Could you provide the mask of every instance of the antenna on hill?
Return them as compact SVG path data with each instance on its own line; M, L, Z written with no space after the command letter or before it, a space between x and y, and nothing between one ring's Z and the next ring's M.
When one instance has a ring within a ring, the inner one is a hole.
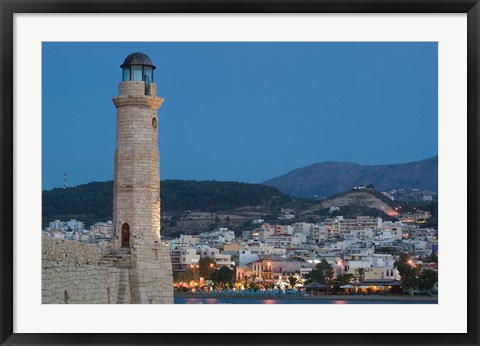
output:
M64 176L64 182L63 187L65 190L68 186L67 181L67 174L65 171Z

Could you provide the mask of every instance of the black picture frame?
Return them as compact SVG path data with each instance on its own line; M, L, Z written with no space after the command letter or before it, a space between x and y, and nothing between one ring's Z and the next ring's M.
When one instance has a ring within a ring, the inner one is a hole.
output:
M479 188L479 136L480 58L479 54L480 46L479 24L480 10L479 0L261 0L234 1L220 0L176 0L163 0L83 1L50 0L28 1L0 0L1 20L1 138L0 179L1 199L0 218L1 222L0 239L1 244L0 265L1 274L0 341L2 345L176 345L216 344L235 345L272 344L367 345L479 345L478 331L479 327L479 237L478 216L480 212L478 204ZM231 334L220 337L212 334L107 334L22 334L13 332L13 231L15 226L13 222L13 184L14 180L13 163L14 154L13 139L13 17L15 13L344 13L467 13L468 75L468 121L467 139L468 145L468 274L467 283L468 295L467 324L468 332L464 334L447 333L393 334L335 334L331 333L287 334L257 334L250 336L242 334Z

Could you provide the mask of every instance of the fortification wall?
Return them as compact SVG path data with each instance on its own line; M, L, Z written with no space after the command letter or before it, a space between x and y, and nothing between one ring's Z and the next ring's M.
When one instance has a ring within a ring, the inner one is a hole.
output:
M79 264L86 264L97 265L106 251L94 244L86 244L73 241L51 238L44 236L42 238L42 259L46 260L70 262L76 262Z
M168 248L162 244L154 244L150 246L138 245L133 248L132 255L127 254L122 256L113 255L104 257L102 248L92 244L85 244L72 241L43 237L42 242L42 304L169 304L173 302L172 268Z
M173 277L171 261L169 251L167 246L163 244L155 244L151 245L134 245L132 248L132 267L129 272L131 291L131 302L135 304L173 304Z
M128 269L90 265L82 265L72 262L43 260L42 263L43 267L42 276L42 304L126 304L130 303L130 290L128 276Z

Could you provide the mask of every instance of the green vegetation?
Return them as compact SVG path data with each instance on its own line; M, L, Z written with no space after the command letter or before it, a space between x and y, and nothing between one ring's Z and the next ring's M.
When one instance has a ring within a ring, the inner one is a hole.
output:
M173 275L173 282L176 283L195 281L196 277L196 276L193 270L189 269L183 272L174 272Z
M336 284L341 285L346 285L355 282L356 277L355 276L355 275L350 273L348 274L343 274L338 276L334 281Z
M213 212L220 211L225 211L247 206L279 206L292 202L291 198L281 193L275 188L262 185L233 182L165 180L161 182L162 211L177 211L192 210ZM65 189L58 188L48 191L42 191L42 218L44 227L50 222L56 219L67 220L72 218L85 222L87 227L95 222L112 220L113 192L113 181L107 182L94 182ZM179 218L172 218L170 226L174 227Z
M161 187L162 206L163 210L171 211L176 210L197 210L214 212L219 211L230 210L234 208L245 206L267 205L278 206L290 202L291 198L283 194L274 188L258 184L251 184L235 182L167 180L162 182Z
M258 184L251 184L234 182L166 180L161 182L162 230L162 235L168 239L183 234L193 234L207 230L211 231L218 227L227 227L234 231L237 236L241 236L242 231L251 230L253 218L261 218L271 224L291 224L297 222L318 222L330 217L341 215L348 219L363 216L380 217L384 220L397 220L385 214L382 210L366 207L361 197L362 195L369 194L393 207L399 205L377 191L370 189L353 190L336 195L330 198L352 195L350 206L340 206L340 210L329 213L329 208L322 208L319 201L300 198L293 198L283 194L275 188ZM95 222L111 220L113 203L113 181L107 182L94 182L65 189L59 188L42 192L42 228L57 219L65 221L75 219L84 222L87 228ZM431 210L434 217L421 227L433 226L436 222L437 208L436 202L424 203L424 210ZM296 215L295 219L279 220L278 216L282 215L282 208L292 209ZM212 217L201 220L188 218L191 212L201 212L212 213ZM404 208L415 210L413 204ZM230 215L220 217L214 213ZM390 253L388 248L385 253Z
M216 287L220 287L224 289L227 288L233 288L235 281L235 270L229 268L225 266L223 266L219 269L218 269L211 273L211 279Z
M206 280L212 279L212 275L215 271L216 264L215 260L209 257L204 257L199 260L198 264L192 264L183 272L174 272L173 279L174 283L187 282L187 283L192 281L199 282L200 278L204 278Z
M329 285L333 282L334 272L333 267L324 259L322 259L322 261L316 265L314 269L307 275L307 279L306 283L317 282L323 284Z
M434 262L432 263L438 263L438 257L437 253L432 253L431 255L425 258L424 262L430 263Z
M419 287L421 290L428 291L432 290L433 287L436 282L438 282L438 272L435 271L430 269L423 269L420 275L419 280Z
M288 279L290 286L293 289L295 285L295 283L296 285L298 281L296 277L292 276L289 276Z
M401 253L398 260L394 263L394 267L398 270L401 276L401 280L403 287L405 291L412 290L418 287L419 282L420 270L420 266L416 265L413 261L411 257L406 253Z
M113 181L108 182L93 182L67 189L57 188L47 191L42 191L42 223L44 228L50 222L57 219L62 220L76 219L80 221L85 222L87 226L99 221L112 220L113 191Z
M211 274L215 271L216 261L209 257L204 257L200 259L198 263L199 267L199 277L203 277L206 281L207 280L211 279Z
M418 265L416 265L410 256L406 253L402 253L399 258L395 263L395 267L399 270L402 280L401 280L405 290L412 290L417 288L423 291L430 291L438 280L438 274L436 271L429 269L423 269ZM436 256L432 258L438 260Z
M358 282L363 282L364 280L366 270L363 268L357 268L356 270L355 268L355 273L358 280Z

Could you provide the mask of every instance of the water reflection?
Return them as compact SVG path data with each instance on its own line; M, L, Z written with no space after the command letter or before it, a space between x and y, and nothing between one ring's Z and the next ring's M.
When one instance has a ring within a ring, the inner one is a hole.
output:
M335 300L331 302L334 304L346 304L349 302L342 300Z
M381 301L367 300L353 300L331 299L266 299L244 298L240 299L232 298L203 298L175 297L174 302L177 304L339 304L343 305L344 304L437 304L437 301L391 301L385 300Z
M278 304L278 301L276 300L270 299L266 299L265 301L264 299L262 303L265 304Z

